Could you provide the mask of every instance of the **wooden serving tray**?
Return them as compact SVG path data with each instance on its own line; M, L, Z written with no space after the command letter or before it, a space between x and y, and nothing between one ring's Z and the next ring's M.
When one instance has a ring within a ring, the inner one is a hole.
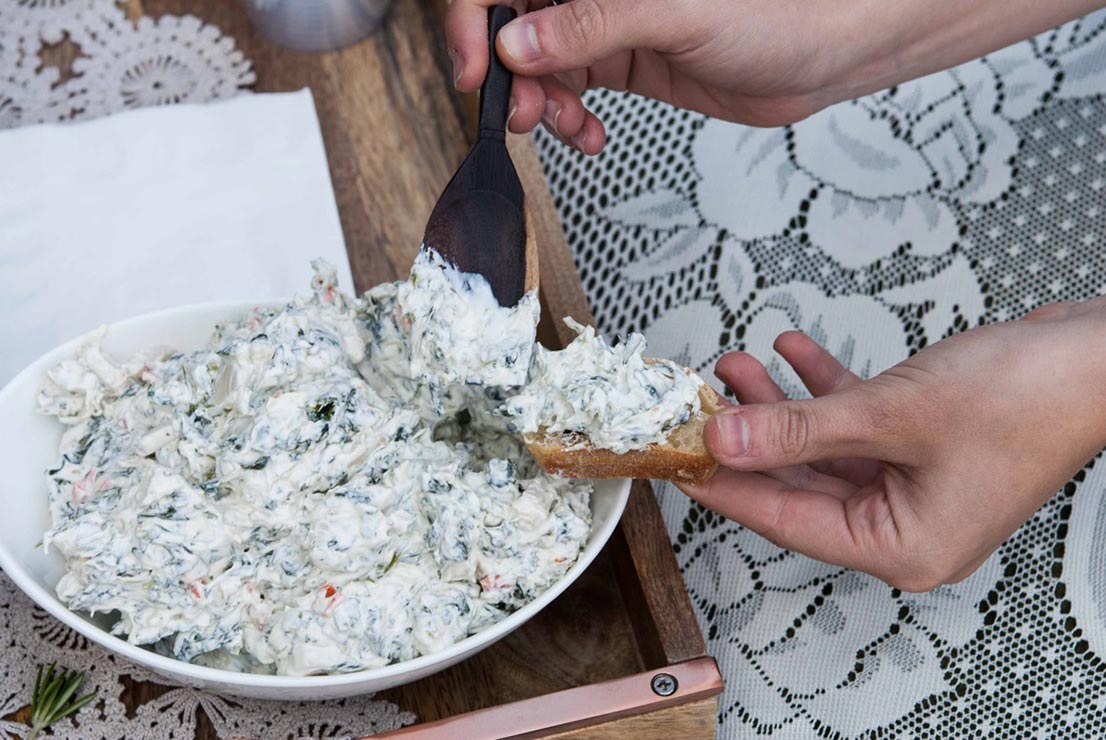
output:
M614 538L583 576L548 608L504 640L451 669L380 695L417 714L422 723L387 736L401 738L482 738L558 736L576 738L664 737L668 740L713 738L721 677L706 650L650 485L638 480ZM315 55L287 51L265 41L251 27L241 3L224 0L129 0L129 15L192 14L223 29L255 64L257 91L313 90L357 291L406 275L419 244L423 227L436 198L468 150L473 130L470 102L453 93L452 74L441 31L444 1L397 0L384 27L364 42L339 52ZM561 316L592 324L592 317L531 139L516 137L509 143L526 192L539 242L543 322L539 329L542 342L558 347L570 338ZM148 700L160 688L139 683L127 690L134 702ZM63 44L54 54L63 69L74 53ZM200 738L215 737L210 725L201 719Z

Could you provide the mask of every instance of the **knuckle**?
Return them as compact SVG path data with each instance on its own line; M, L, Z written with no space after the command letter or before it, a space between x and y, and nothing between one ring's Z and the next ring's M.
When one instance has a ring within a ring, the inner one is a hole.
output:
M879 439L898 448L906 447L920 453L936 423L935 418L945 413L950 406L939 401L947 391L940 383L922 382L915 378L909 378L912 382L902 383L902 377L895 377L893 383L891 376L880 376L867 382L876 392L874 396L856 405L856 420L866 436L873 439ZM924 415L919 414L920 409L926 410Z
M786 528L790 520L787 514L788 505L794 491L786 490L781 495L779 499L773 520L770 525L769 531L774 538L780 540L785 540L787 536Z
M900 385L880 395L872 402L861 405L864 423L872 432L883 435L892 435L903 432L909 425L923 395L921 385ZM929 387L924 387L925 392L929 391Z
M1026 314L1023 318L1031 321L1036 320L1044 320L1062 318L1069 316L1073 311L1076 304L1069 301L1048 304L1040 306Z
M893 568L883 580L893 587L905 592L914 593L922 593L931 591L947 582L949 578L949 572L941 563L929 558L912 558L904 562L898 567Z
M849 386L860 380L857 376L845 366L841 365L833 370L833 375L830 384L829 391L833 392Z
M863 421L866 430L873 436L880 438L897 438L905 435L910 421L910 416L896 403L881 403L874 405L866 410Z
M801 406L795 403L786 403L776 429L777 438L776 443L778 449L783 456L790 458L803 454L809 448L812 431L812 424L810 414Z
M574 0L562 6L567 10L563 15L563 22L559 26L562 36L561 41L574 46L587 47L600 41L605 35L607 18L599 0Z
M815 470L805 465L801 465L794 469L792 482L796 487L809 489L814 487L819 477Z
M909 593L923 593L931 591L938 586L942 582L925 573L919 573L917 574L896 574L886 580L889 585L901 591Z
M973 574L978 567L978 565L968 569L960 571L950 576L942 582L949 585L955 585L965 580Z

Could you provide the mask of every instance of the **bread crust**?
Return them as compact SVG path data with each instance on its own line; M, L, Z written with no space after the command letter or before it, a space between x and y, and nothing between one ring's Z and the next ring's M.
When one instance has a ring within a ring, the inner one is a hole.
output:
M664 444L655 444L621 454L595 447L570 434L548 434L540 432L525 437L527 447L537 462L545 471L562 477L583 478L642 478L666 480L678 483L697 485L703 483L713 475L718 465L703 444L703 429L708 418L722 408L721 399L709 385L703 384L699 390L701 410L687 422L673 430Z

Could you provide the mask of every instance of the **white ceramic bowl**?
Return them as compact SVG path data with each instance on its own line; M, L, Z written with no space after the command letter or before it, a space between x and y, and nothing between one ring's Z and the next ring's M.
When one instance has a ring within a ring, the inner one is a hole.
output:
M71 611L56 597L54 587L64 572L62 558L54 551L47 555L36 545L50 525L44 472L55 463L62 424L36 413L35 398L47 371L63 359L73 356L83 337L60 346L34 362L0 391L0 467L4 472L0 488L0 567L29 597L59 620L108 650L182 683L216 692L267 699L316 700L362 694L410 682L451 666L502 638L534 616L574 582L608 540L626 504L631 483L626 480L598 481L591 502L593 525L589 540L574 566L557 583L531 603L487 629L434 654L376 669L337 675L302 677L253 675L202 667L161 656L107 633L110 623L105 614L94 617ZM202 348L216 322L245 313L259 302L236 302L176 308L149 314L112 325L103 346L111 356L124 357L151 346L167 346L183 350Z

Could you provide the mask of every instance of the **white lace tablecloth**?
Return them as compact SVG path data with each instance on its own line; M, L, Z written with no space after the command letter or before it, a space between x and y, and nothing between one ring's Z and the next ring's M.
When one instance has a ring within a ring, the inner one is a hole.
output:
M968 64L824 111L791 127L754 130L622 94L594 93L587 100L610 128L608 151L595 160L572 154L544 134L538 137L552 189L600 328L611 335L643 330L656 354L677 358L708 377L722 351L742 349L770 362L774 336L787 329L806 330L861 376L874 374L929 343L977 324L1011 319L1047 302L1088 299L1106 290L1106 11ZM720 736L933 738L986 737L1094 738L1106 735L1106 463L1090 464L965 582L924 595L903 594L866 575L831 567L776 547L666 487L658 491L672 541L711 653L718 658L727 683L720 707ZM771 372L794 395L801 387L791 370L772 359Z
M0 0L0 129L41 122L67 122L87 119L131 108L172 103L202 103L238 95L255 80L250 63L219 30L192 17L143 18L133 25L114 0ZM199 712L204 712L219 737L280 738L338 738L368 735L408 725L416 719L393 704L366 696L327 702L273 702L222 697L177 685L116 657L78 635L35 606L0 571L0 737L25 737L31 728L14 719L15 712L29 703L37 664L51 662L86 673L85 691L95 689L99 699L54 727L54 737L79 739L188 740L196 735ZM43 65L39 55L44 44L56 44L65 39L81 48L65 80L57 68ZM164 693L136 707L125 690L134 680L161 684ZM0 265L4 264L3 224L0 224Z

